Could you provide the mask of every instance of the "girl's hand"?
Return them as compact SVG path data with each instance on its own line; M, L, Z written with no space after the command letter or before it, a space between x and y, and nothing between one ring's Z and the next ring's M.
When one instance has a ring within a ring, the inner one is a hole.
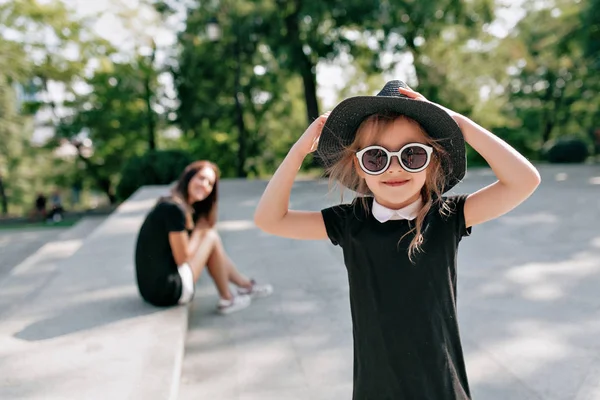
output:
M302 135L294 145L294 148L298 149L304 156L316 150L321 133L324 125L330 113L331 112L326 112L313 121L311 124Z
M404 95L412 99L429 102L439 107L445 111L460 125L461 121L460 120L460 114L457 113L449 109L438 104L432 102L428 100L421 94L415 91L408 87L407 89L403 88L399 88L399 92Z
M400 93L412 99L424 101L428 101L423 95L411 89L411 88L407 86L407 88L404 88L400 87L399 90Z

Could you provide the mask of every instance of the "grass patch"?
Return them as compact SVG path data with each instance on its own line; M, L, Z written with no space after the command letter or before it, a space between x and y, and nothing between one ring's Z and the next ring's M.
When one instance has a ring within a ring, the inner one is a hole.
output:
M24 221L20 222L5 222L7 223L0 222L0 230L9 230L32 229L59 228L67 228L72 226L76 224L81 218L68 218L59 222L55 222L49 223L41 221L35 222Z

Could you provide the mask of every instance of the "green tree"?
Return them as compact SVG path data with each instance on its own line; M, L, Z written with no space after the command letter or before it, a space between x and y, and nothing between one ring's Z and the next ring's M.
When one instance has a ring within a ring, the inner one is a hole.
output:
M21 116L17 107L17 102L16 93L10 77L2 73L2 71L8 71L8 66L0 62L0 203L2 214L8 214L8 203L7 192L11 189L10 184L12 176L11 172L15 170L23 154L23 148L26 142L25 134L26 130L26 120ZM0 53L6 54L1 50L7 43L0 40Z
M147 122L147 74L143 60L132 63L117 63L105 58L92 77L86 80L87 90L76 95L74 100L68 104L71 115L61 119L57 132L57 139L65 138L75 145L78 150L78 157L95 186L104 192L112 204L116 202L115 186L119 178L119 174L128 159L142 153L148 149ZM85 139L90 139L92 147L85 148Z
M585 54L591 61L593 67L600 68L600 0L588 0L588 6L582 10L581 17L582 24L581 25L581 38L584 44Z
M368 21L377 20L379 11L379 2L354 0L337 0L313 1L291 0L273 0L267 9L271 12L266 16L266 23L262 26L266 41L281 67L301 77L306 110L307 123L311 123L319 114L319 106L317 96L316 70L318 62L335 60L341 53L350 53L364 51L368 46L357 40L351 40L351 31L360 32Z
M566 135L575 136L588 140L588 134L597 123L600 100L598 93L600 86L597 70L589 60L585 58L585 45L581 33L592 29L580 24L582 20L587 21L587 7L581 2L560 0L543 7L531 5L526 17L519 23L511 36L507 40L506 45L511 48L515 62L510 67L510 103L506 111L516 116L522 122L521 135L533 138L538 148L555 138Z
M191 146L192 154L217 162L225 176L244 176L260 174L263 167L264 149L267 126L278 125L265 122L270 118L280 118L281 130L275 134L289 136L290 132L295 133L285 121L293 112L295 94L286 91L290 75L286 70L282 69L261 35L261 26L265 23L264 16L268 11L265 7L266 2L241 1L221 2L219 9L203 3L197 8L189 9L186 28L179 36L181 51L173 70L174 79L180 104L177 110L177 122L182 131L184 140ZM217 22L221 34L212 38L208 33L209 23Z
M44 3L33 0L24 0L15 2L1 2L0 7L0 71L0 135L1 139L0 160L0 196L3 213L7 213L9 200L14 205L30 199L26 196L22 197L20 193L32 192L34 182L26 167L37 169L39 157L51 157L50 153L41 149L32 149L30 143L34 127L31 118L27 116L45 107L54 111L58 105L53 101L43 102L30 99L40 98L39 94L47 91L49 84L54 81L68 84L73 78L79 74L84 65L74 54L75 49L84 55L89 49L81 39L86 31L81 22L74 19L71 12L61 3ZM27 95L25 103L20 103L20 98L17 93L23 87ZM37 175L41 176L45 172L40 168Z

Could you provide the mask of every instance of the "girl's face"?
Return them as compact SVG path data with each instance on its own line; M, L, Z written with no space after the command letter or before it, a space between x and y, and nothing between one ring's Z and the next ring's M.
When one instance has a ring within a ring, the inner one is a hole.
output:
M192 204L197 201L201 201L207 198L213 190L216 179L216 175L215 171L211 168L207 166L198 171L194 177L190 181L188 185L189 202Z
M427 167L422 171L414 173L408 172L400 165L397 157L392 157L390 164L384 172L378 175L371 175L364 172L360 167L355 157L355 167L359 175L365 182L379 203L389 208L399 209L417 200L421 195L421 190L425 184L427 175ZM398 151L405 145L409 143L416 143L427 144L426 138L417 123L403 118L399 118L383 126L379 132L373 133L366 130L361 142L360 150L368 146L375 145L381 146L392 152Z

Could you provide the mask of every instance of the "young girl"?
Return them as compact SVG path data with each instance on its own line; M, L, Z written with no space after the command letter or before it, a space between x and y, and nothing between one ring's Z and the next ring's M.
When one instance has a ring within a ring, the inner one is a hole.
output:
M225 314L240 310L247 307L253 297L263 297L272 293L271 285L260 285L240 274L225 252L219 236L214 228L217 216L217 202L219 170L215 164L207 161L198 161L191 164L185 169L169 197L161 198L147 216L140 230L137 241L135 257L137 282L141 296L150 303L157 306L169 306L188 303L193 297L195 284L206 264L215 283L220 296L217 307L218 312ZM238 294L231 293L229 286L230 282L238 286Z
M330 239L333 244L342 247L349 280L354 342L354 399L402 399L459 400L471 399L457 323L456 297L457 249L461 238L471 233L471 227L505 214L529 197L540 182L539 174L527 160L507 144L467 118L428 101L398 80L387 84L377 96L361 96L348 99L313 122L292 148L268 185L256 209L255 222L264 231L281 236L299 239ZM332 179L360 195L350 204L343 204L316 212L288 210L290 194L296 173L306 155L316 149L317 145L320 157ZM497 176L498 181L472 194L456 196L442 196L463 178L466 169L465 140L485 158Z

